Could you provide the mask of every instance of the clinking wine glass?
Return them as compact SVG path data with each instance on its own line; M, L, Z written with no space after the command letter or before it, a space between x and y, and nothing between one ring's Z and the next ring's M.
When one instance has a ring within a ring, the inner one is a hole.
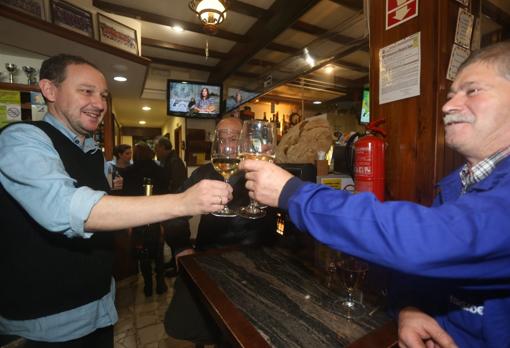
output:
M228 183L230 176L237 172L240 160L238 153L239 135L239 131L228 129L219 129L215 131L215 136L212 147L211 156L213 167L219 174L223 176L225 182ZM212 213L213 215L221 217L233 217L237 214L225 204L224 209Z
M368 264L360 259L347 255L342 255L336 262L336 269L342 284L345 286L347 293L347 298L337 301L335 309L339 312L339 314L349 319L360 317L365 314L366 309L364 305L354 299L354 292L360 289L366 276L368 269Z
M242 159L264 160L265 161L273 162L275 157L276 143L277 139L276 134L276 129L274 123L267 122L259 120L248 120L243 123L239 144L239 152ZM250 203L248 206L240 208L237 215L247 218L254 219L265 217L266 213L262 208L258 206L256 201L250 198Z

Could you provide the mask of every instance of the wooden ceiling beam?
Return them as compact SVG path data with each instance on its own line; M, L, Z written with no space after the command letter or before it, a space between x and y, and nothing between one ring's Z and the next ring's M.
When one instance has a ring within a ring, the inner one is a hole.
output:
M232 11L235 12L252 17L259 18L265 18L269 16L271 12L262 8L255 6L251 5L247 3L235 0L229 0L228 5L228 11Z
M320 0L275 0L269 10L271 14L268 18L260 19L249 29L245 36L249 38L248 42L237 42L233 47L229 53L229 57L224 60L218 70L212 73L209 78L210 82L220 83L258 52L265 47L282 32L296 21L311 8L317 4Z
M348 8L354 11L359 11L363 10L363 1L359 0L330 0L333 2L340 5Z
M194 47L182 45L160 40L152 39L153 38L142 37L141 41L143 46L147 46L178 52L192 54L201 56L205 56L205 49L201 48ZM228 56L227 54L209 49L209 57L222 59Z
M185 21L140 10L133 8L120 5L101 0L93 0L93 6L107 12L157 24L171 26L179 25L185 30L205 35L201 24L195 23ZM248 37L220 29L218 31L214 36L236 42L247 41Z
M190 63L179 61L172 60L156 57L145 57L152 61L152 63L157 64L172 66L188 69L191 69L203 71L212 72L216 69L215 67L197 64Z
M301 50L290 46L279 44L272 42L268 43L265 48L267 49L276 51L292 55L296 54L296 53Z
M342 68L349 70L353 70L355 71L364 73L368 73L369 71L368 67L363 66L339 60L338 60L333 63L333 64Z
M313 35L317 36L321 36L326 34L330 31L319 27L302 21L298 21L292 25L291 28L300 31ZM332 33L328 40L342 44L347 45L357 40L356 38L351 38L351 37L339 34L334 34ZM368 41L368 37L366 40Z

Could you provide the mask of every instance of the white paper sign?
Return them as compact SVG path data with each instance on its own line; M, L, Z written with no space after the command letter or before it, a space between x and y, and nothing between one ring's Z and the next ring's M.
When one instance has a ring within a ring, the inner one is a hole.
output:
M379 52L380 71L379 80L379 103L382 104L419 95L420 93L421 46L420 41L420 32L419 32L383 48Z
M457 75L458 69L463 62L467 59L470 54L470 50L455 44L453 44L448 68L447 73L447 79L453 81Z
M473 15L463 8L459 8L456 28L455 39L455 43L469 49L470 48L471 38L473 30L474 19L474 15Z

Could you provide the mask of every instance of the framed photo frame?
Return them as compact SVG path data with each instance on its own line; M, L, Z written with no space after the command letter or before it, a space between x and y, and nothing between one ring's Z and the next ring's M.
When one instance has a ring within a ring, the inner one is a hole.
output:
M2 4L9 7L22 12L41 19L44 20L46 19L45 11L44 0L1 0Z
M76 32L89 37L94 38L93 21L91 13L74 5L63 0L50 0L50 4L52 23L62 27Z
M107 44L124 50L136 55L138 56L139 52L136 30L125 25L98 12L98 18L99 40L100 41Z

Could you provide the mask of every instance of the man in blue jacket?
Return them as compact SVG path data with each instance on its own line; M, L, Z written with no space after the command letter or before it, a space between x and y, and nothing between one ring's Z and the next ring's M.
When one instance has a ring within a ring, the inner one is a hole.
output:
M406 300L399 314L399 343L405 347L421 347L437 345L443 347L510 347L510 172L510 52L510 42L502 42L473 53L460 68L443 107L446 143L466 158L466 164L440 181L440 193L430 208L410 202L379 202L371 192L354 195L315 184L306 184L275 165L260 161L244 161L240 168L246 170L247 187L251 196L261 203L288 209L291 219L300 229L309 231L316 239L334 248L402 272L401 280L412 286L413 290L400 298ZM417 292L422 292L425 301L415 301Z

